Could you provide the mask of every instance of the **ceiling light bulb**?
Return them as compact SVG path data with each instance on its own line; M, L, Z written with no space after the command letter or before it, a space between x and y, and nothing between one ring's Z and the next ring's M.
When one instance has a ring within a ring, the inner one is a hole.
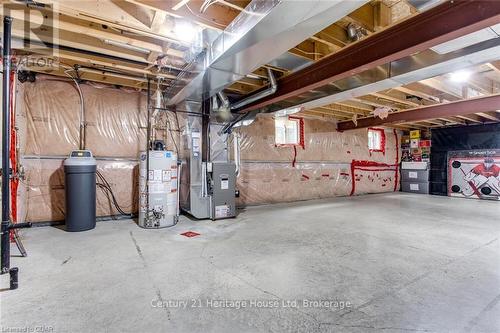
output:
M466 70L460 70L450 74L450 80L453 82L466 82L470 77L472 73L470 71Z
M194 40L197 34L197 31L195 27L191 24L187 22L183 21L177 21L175 25L174 31L175 35L182 41L189 42L195 41Z

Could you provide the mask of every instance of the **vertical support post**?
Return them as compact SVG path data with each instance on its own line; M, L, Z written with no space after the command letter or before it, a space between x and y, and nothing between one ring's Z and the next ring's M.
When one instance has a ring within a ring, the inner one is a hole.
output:
M146 211L145 218L148 219L149 217L150 204L149 201L149 161L150 151L151 137L150 139L151 133L151 118L150 120L151 112L151 83L149 78L147 84L147 119L146 142Z
M1 274L8 273L10 268L10 159L9 155L10 141L10 84L11 58L11 30L12 18L7 16L3 19L3 72L2 101L2 210L1 233Z

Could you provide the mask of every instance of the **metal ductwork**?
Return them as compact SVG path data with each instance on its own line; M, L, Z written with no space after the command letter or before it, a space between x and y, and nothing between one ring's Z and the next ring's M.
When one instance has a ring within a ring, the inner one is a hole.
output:
M221 122L227 122L232 120L233 116L231 112L231 108L229 100L223 92L219 92L216 96L212 97L212 106L210 112L212 114L215 116L216 121Z
M416 8L419 12L424 11L433 7L437 5L444 0L408 0L409 4Z
M291 0L271 0L267 1L253 0L214 41L207 50L197 70L199 74L195 77L169 100L169 105L176 105L185 100L192 100L201 101L213 96L231 84L263 65L269 63L300 43L368 2L368 0L332 0L328 1L318 0L299 1Z
M210 113L214 114L219 120L231 115L230 110L239 108L275 93L277 89L277 81L272 71L268 69L269 87L237 102L231 106L221 90L249 74L256 69L277 59L294 67L308 65L304 63L290 62L284 55L287 51L321 30L368 2L368 0L310 0L306 1L284 0L253 0L229 26L215 39L208 37L209 45L204 53L200 55L201 60L195 63L194 72L198 73L188 84L173 94L167 103L179 110L189 111L182 133L180 154L183 162L182 170L189 170L181 176L180 201L182 209L197 218L220 218L221 206L216 197L218 192L212 188L220 182L214 181L216 167L232 164L229 160L227 145L227 121L216 122L210 117ZM251 121L257 112L252 112L240 117L239 121Z
M367 31L363 28L357 24L353 23L351 23L347 26L346 30L348 38L352 41L357 41L364 37L368 35Z
M313 64L294 73L279 79L276 93L239 109L243 112L255 110L270 112L299 105L321 98L385 79L393 78L399 69L396 65L401 64L404 72L420 69L456 58L467 53L474 52L468 46L439 55L429 49L438 45L467 35L489 27L494 29L500 16L500 8L491 1L460 1L448 0L437 6L385 29L340 50L333 55L321 59ZM473 45L466 43L472 47L481 45L490 48L492 44L487 45L476 41ZM364 80L359 80L357 76L365 72L369 73ZM339 82L346 83L347 88L339 87ZM412 64L412 59L421 60ZM400 62L403 58L409 62Z
M266 103L256 103L260 106L248 106L242 109L248 111L253 109L265 112L273 112L287 108L301 106L308 109L351 99L372 93L393 88L465 68L497 60L500 53L500 36L491 32L485 39L478 39L472 38L482 31L500 31L499 25L495 25L456 38L425 50L363 71L353 75L353 70L346 71L341 74L339 79L330 81L323 80L322 85L289 97L280 99L276 97L276 102ZM281 83L276 94L280 94L280 90L285 88L285 82ZM446 52L436 52L435 48L447 48ZM293 74L284 79L290 81ZM449 44L454 44L451 50Z
M258 92L239 101L231 105L231 109L238 109L251 103L273 94L276 92L277 88L277 82L275 77L271 69L267 68L267 70L269 81L269 86L270 87L265 90Z
M230 103L226 95L225 95L222 91L217 93L217 97L218 97L222 104L220 107L221 108L226 109L230 109Z

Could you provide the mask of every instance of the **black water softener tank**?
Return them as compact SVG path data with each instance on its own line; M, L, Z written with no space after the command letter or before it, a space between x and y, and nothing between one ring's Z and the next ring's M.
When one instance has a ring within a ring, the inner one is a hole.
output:
M66 217L65 222L67 231L75 232L89 230L95 228L96 222L96 161L90 151L86 150L77 150L71 152L70 156L64 161L65 181L65 197Z

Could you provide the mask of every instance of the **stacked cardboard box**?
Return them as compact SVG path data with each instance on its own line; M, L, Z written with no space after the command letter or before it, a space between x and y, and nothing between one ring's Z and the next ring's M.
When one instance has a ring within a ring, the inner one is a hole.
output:
M429 176L430 154L431 146L430 133L418 130L413 130L402 137L402 155L401 178L401 188L403 192L407 192L427 194L429 193Z
M402 161L409 162L413 161L418 162L430 162L431 144L429 133L418 130L411 131L402 137Z

